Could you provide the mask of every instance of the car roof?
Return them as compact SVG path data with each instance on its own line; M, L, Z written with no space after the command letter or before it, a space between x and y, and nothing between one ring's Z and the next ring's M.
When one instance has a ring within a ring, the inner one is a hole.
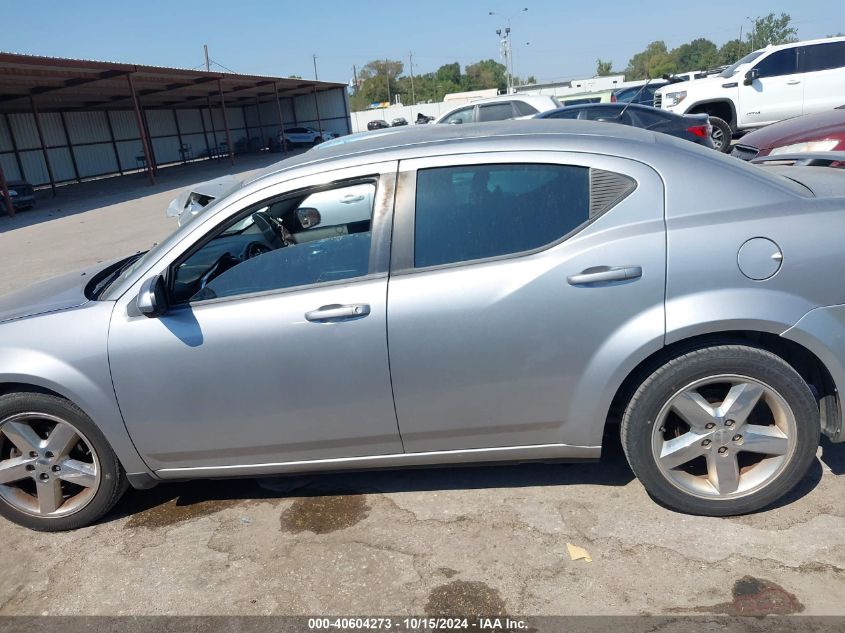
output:
M469 151L491 151L491 146L507 141L533 149L532 140L588 136L596 139L637 141L651 144L655 143L655 133L625 126L609 126L603 122L532 119L512 120L456 125L439 124L409 127L402 129L394 128L353 134L328 141L306 152L270 166L244 183L249 184L278 173L309 165L322 165L347 158L378 154L380 160L399 160L450 153L463 153Z

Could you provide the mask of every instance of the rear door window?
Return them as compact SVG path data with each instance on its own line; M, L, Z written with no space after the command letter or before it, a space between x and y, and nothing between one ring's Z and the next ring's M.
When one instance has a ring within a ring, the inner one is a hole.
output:
M845 68L845 41L840 41L800 47L799 52L799 66L802 72L814 72L838 68Z
M529 116L538 113L538 110L533 106L525 102L516 100L512 103L520 116Z
M511 102L504 102L479 106L479 112L478 121L483 122L505 120L510 119L514 117L514 110Z
M557 241L590 219L590 169L582 166L542 164L490 164L483 165L421 169L417 176L414 251L414 265L422 267L456 263L529 251Z

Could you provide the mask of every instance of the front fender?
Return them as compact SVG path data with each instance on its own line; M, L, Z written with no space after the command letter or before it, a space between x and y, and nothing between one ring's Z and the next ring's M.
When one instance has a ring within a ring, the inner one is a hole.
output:
M128 473L150 473L134 447L122 419L112 384L107 354L107 341L110 318L114 302L90 302L80 307L0 324L0 391L4 385L18 384L50 390L69 400L84 411L103 433Z

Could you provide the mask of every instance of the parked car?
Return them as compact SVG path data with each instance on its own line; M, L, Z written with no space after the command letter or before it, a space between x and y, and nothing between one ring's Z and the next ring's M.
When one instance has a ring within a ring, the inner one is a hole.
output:
M404 126L408 125L408 120L403 117L396 117L398 118L394 118L391 122L391 127Z
M712 129L706 114L680 115L643 105L618 103L616 104L590 104L578 106L569 106L535 115L535 118L548 119L577 119L610 122L641 128L681 138L712 149L714 146L711 137Z
M654 95L657 89L666 85L670 85L668 81L652 81L642 86L638 86L623 88L613 91L611 98L611 103L631 103L650 106L654 106Z
M24 180L16 180L7 182L7 187L14 211L18 211L30 209L35 206L36 201L33 186ZM0 190L0 214L5 213L6 203L2 190Z
M308 127L297 126L285 129L284 134L285 138L289 144L298 145L315 145L330 139L336 138L338 135L325 130L321 131Z
M730 142L734 131L746 131L796 116L829 110L841 104L845 82L845 36L773 46L751 52L716 76L663 87L655 93L655 106L679 113L707 113L714 128L714 142L720 151L730 152Z
M721 516L755 511L780 499L801 480L816 456L820 432L843 441L839 395L845 387L845 289L835 281L845 276L843 198L810 191L816 170L793 166L789 179L663 134L594 122L531 120L460 126L419 126L397 134L375 134L290 158L236 188L147 252L41 283L0 299L0 514L35 530L62 530L86 525L110 510L128 484L143 489L162 481L474 462L597 459L605 432L619 432L628 462L647 490L657 501L683 512ZM701 183L719 182L720 196L702 195Z
M552 96L518 95L511 94L483 99L455 107L437 118L433 123L462 124L473 122L485 122L503 120L528 116L560 107L560 102Z
M367 122L367 130L375 130L389 128L390 124L386 121L381 119L378 119Z
M845 151L845 105L841 105L830 111L800 116L777 123L746 134L733 148L732 155L745 160L751 160L759 157L792 154L838 151Z

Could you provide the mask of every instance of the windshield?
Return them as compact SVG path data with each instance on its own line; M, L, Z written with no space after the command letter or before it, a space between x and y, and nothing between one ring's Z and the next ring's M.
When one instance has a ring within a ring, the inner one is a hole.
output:
M766 51L762 50L758 50L748 54L721 72L719 76L723 78L731 78L736 72L738 67L752 62L762 55Z

